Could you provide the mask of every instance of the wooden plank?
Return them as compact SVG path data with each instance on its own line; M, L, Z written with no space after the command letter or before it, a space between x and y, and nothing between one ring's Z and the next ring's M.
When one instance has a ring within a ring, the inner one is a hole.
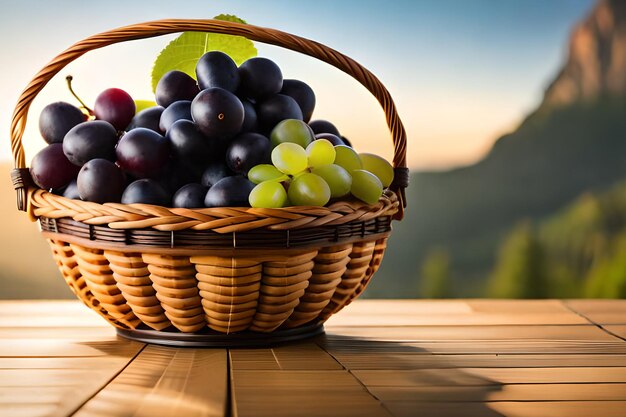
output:
M626 354L626 344L620 341L610 342L578 341L484 341L478 343L473 341L465 341L461 342L406 342L397 347L392 347L387 343L387 350L399 350L400 346L407 350L403 353L424 354L438 354L442 355L453 354L556 354ZM374 352L384 352L384 345ZM335 353L334 348L328 347L329 353Z
M273 370L257 371L233 369L231 373L232 401L233 415L239 417L253 416L257 417L272 416L270 417L299 415L310 416L386 416L390 415L372 395L348 372L344 370L307 371Z
M5 316L9 315L30 316L39 316L43 314L56 314L68 316L79 314L84 314L85 311L92 311L78 300L2 300L0 303L0 315ZM93 317L99 317L94 312Z
M115 366L121 361L126 360L122 357L111 355L113 356L79 357L23 357L0 358L0 370L21 369L36 369L40 370L55 369L69 370L78 369L94 369L96 370Z
M399 327L377 326L360 326L356 327L344 326L338 326L328 327L326 333L328 338L343 338L349 343L349 337L356 337L359 341L364 338L380 340L419 341L475 341L492 340L496 341L513 340L551 340L562 341L585 340L602 340L613 341L617 339L591 324L585 325L544 325L488 326L407 326Z
M60 314L56 314L36 316L1 315L0 316L0 327L77 327L99 327L108 328L111 326L106 320L99 316L95 312L91 312L96 316L86 315L81 313L71 316L67 316ZM91 311L86 306L82 306L87 312Z
M351 317L359 317L373 315L397 316L402 315L472 315L478 313L491 313L495 314L510 313L524 314L529 312L546 314L572 313L560 300L435 300L377 300L359 299L358 301L349 305L342 311L340 316L334 316L328 321L331 323Z
M12 327L16 328L33 327L97 327L110 328L110 324L89 308L77 300L49 301L38 301L29 300L25 301L4 301L0 302L0 327Z
M117 338L113 329L91 310L75 301L50 302L10 301L0 303L0 375L0 415L69 415L102 388L131 361L134 356L143 348L144 344Z
M227 405L227 384L228 378L226 349L178 349L153 346L147 346L117 377L89 401L77 412L75 416L164 416L224 416Z
M510 403L512 402L488 403L491 408L509 417L543 417L547 416L554 417L586 417L600 415L603 417L623 417L626 406L626 401L602 402L589 401L587 402L576 401L566 402L536 402Z
M430 316L426 315L411 317L386 317L376 316L362 317L357 319L351 318L355 321L341 320L336 320L328 325L329 329L335 326L355 326L364 325L368 326L372 325L381 326L441 326L450 325L455 326L459 325L472 326L497 325L558 325L581 324L588 324L588 321L581 317L572 313L564 313L552 315L548 317L544 314L536 314L532 313L522 314L486 314L478 313L471 315L453 315Z
M524 314L529 312L546 314L565 313L571 312L560 300L509 300L487 299L472 299L465 301L474 313L496 313L494 314L509 313Z
M301 390L306 391L312 389L316 389L321 391L328 390L341 389L357 391L363 391L363 387L348 371L343 370L323 371L301 371L281 370L277 371L233 370L232 375L238 389L254 389L263 387L263 389L276 390L284 389L291 390Z
M623 340L609 335L613 340L485 340L477 341L473 340L422 342L402 341L367 340L355 338L336 337L332 334L323 339L320 343L331 355L352 353L357 354L367 353L371 355L382 354L389 352L416 354L546 354L554 353L575 354L626 354L626 344Z
M591 321L598 324L626 324L626 300L570 300L565 301L565 305Z
M365 392L346 392L342 390L327 392L320 392L315 390L311 392L293 392L289 391L269 392L265 390L248 389L235 391L236 404L233 404L233 416L238 417L252 416L257 417L278 417L309 416L323 417L327 416L346 417L390 417L392 414L370 395Z
M12 416L17 415L68 415L73 412L103 387L128 364L144 345L133 342L133 349L117 350L114 355L91 358L72 358L73 360L82 359L88 359L88 362L82 361L82 365L89 365L81 368L65 369L65 362L58 363L59 358L3 358L1 366L6 369L0 369L0 415ZM47 369L36 369L32 367L36 364L41 364L36 359L57 361L53 368L49 362ZM18 365L25 360L32 362L26 367Z
M341 315L335 315L330 318L329 323L333 323L339 320L351 317L358 317L372 314L398 316L398 315L445 314L472 314L473 309L463 300L377 300L359 299L342 310Z
M572 383L626 383L626 367L564 367L560 368L472 368L438 369L392 370L353 370L352 374L356 377L366 386L408 387L415 386L474 386L508 384L549 384Z
M115 330L112 326L104 327L95 326L81 327L29 327L0 327L0 340L26 339L31 338L64 339L87 340L91 341L105 339L111 339L116 338Z
M129 357L134 355L144 344L124 339L110 338L106 340L90 341L82 342L75 339L57 339L35 338L29 338L27 339L15 339L8 343L0 343L0 357L47 357L102 356L115 355Z
M263 370L261 369L273 370L342 370L343 368L334 358L317 345L309 342L275 347L270 349L234 349L230 351L231 363L233 369L242 370Z
M0 391L0 415L5 415L6 411L5 407L9 408L14 405L24 405L33 404L50 405L55 407L55 414L62 415L63 411L68 412L68 409L63 410L64 405L62 401L69 397L74 390L75 386L70 387L64 386L41 386L19 387L3 387ZM91 387L92 382L88 379L85 383ZM77 407L83 402L79 402L74 405ZM91 391L90 394L92 394L96 391ZM90 397L86 396L85 400Z
M482 386L416 386L406 387L368 386L368 390L379 399L385 403L389 401L408 401L415 402L419 401L434 402L478 402L501 401L623 401L626 397L626 384L617 383L611 384L594 383L596 384L517 384Z
M94 377L97 378L112 378L111 373L106 369L84 369L80 370L76 369L4 369L0 371L0 390L9 387L31 387L35 386L40 387L78 387L82 385L84 381Z
M622 354L607 355L603 354L547 354L525 355L521 354L511 355L480 354L470 355L450 355L387 353L368 354L348 353L339 353L331 352L335 358L347 369L354 370L371 370L434 369L483 367L494 368L537 368L546 367L550 368L573 367L626 367L626 355Z
M466 301L454 300L431 301L401 300L360 300L345 308L340 314L332 316L327 323L327 328L338 326L426 326L493 325L556 324L560 325L571 324L590 324L587 320L567 308L558 300L498 300L481 301L477 300Z
M626 325L603 325L602 327L608 331L623 339L626 339Z
M599 402L595 401L531 402L490 402L486 403L474 402L450 402L446 403L436 402L409 402L388 402L384 405L397 417L420 417L427 416L452 417L584 417L600 415L604 417L623 417L626 406L626 401Z
M551 314L535 313L531 311L523 314L511 313L489 313L429 315L425 313L413 316L383 316L375 314L357 317L353 316L343 317L339 314L336 319L330 319L326 327L331 329L337 326L449 326L455 326L461 325L468 326L501 325L560 325L589 324L588 320L572 312L555 313Z
M54 416L57 409L56 405L52 404L10 404L8 405L4 405L0 408L0 412L7 416L16 417L45 417Z

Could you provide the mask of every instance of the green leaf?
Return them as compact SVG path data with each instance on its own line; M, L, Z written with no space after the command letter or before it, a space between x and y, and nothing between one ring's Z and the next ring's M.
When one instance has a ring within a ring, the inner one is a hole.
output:
M248 59L257 56L257 50L252 41L244 37L200 32L184 32L165 47L156 58L151 74L152 90L155 91L157 83L164 74L172 70L180 70L195 78L195 66L200 57L207 51L218 50L227 54L239 65ZM233 15L222 15L215 16L215 19L246 24L246 22Z
M139 113L141 111L151 107L157 106L156 102L152 100L134 100L136 109L135 113Z

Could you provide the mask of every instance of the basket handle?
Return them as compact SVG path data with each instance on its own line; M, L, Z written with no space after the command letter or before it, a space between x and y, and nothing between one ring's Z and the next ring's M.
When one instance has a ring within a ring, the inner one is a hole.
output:
M17 202L19 210L25 211L27 206L27 188L33 185L26 165L22 139L26 124L29 107L34 99L50 80L68 64L89 51L120 42L153 37L184 31L211 32L215 33L242 36L252 40L282 47L317 58L339 69L356 79L376 97L384 111L394 146L393 164L396 176L390 187L397 195L400 200L399 211L394 218L401 219L406 206L405 189L408 184L408 170L406 166L406 133L390 94L381 82L369 71L352 59L331 48L314 41L277 30L250 25L211 19L166 19L136 24L115 29L91 36L73 45L56 57L40 71L30 82L19 98L13 113L10 130L11 146L15 168L11 174L14 186L17 192Z

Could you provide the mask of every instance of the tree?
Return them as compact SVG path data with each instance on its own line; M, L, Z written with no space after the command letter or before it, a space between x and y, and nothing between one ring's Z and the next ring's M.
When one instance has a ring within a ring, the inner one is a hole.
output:
M450 265L449 256L446 250L441 248L437 248L431 250L427 255L422 264L420 272L420 295L424 298L448 298L452 296L449 286L450 282Z
M549 279L547 271L546 256L542 245L537 236L531 222L525 221L516 226L506 239L500 250L496 265L488 283L487 295L496 298L546 298L550 296Z
M587 276L585 284L585 296L593 298L626 298L626 255L626 233L623 233L611 243L609 250L595 262Z

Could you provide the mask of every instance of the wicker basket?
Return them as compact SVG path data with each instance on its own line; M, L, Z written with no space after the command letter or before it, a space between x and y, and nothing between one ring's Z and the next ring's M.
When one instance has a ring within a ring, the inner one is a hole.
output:
M93 36L77 43L59 55L38 73L23 92L14 111L11 127L11 142L15 165L11 178L17 191L18 208L38 220L64 278L77 297L116 327L121 335L139 340L172 345L212 346L265 344L305 337L322 332L322 323L361 294L380 265L391 229L391 219L402 219L407 181L405 132L389 93L376 77L353 60L319 43L275 30L216 20L162 20L128 26ZM200 31L236 35L286 48L318 58L353 76L375 96L383 107L394 145L395 181L374 206L354 200L337 202L327 207L290 207L278 209L230 208L181 209L139 204L99 204L68 199L34 187L26 165L21 141L31 102L53 76L70 62L91 50L119 42L157 36L183 31Z

